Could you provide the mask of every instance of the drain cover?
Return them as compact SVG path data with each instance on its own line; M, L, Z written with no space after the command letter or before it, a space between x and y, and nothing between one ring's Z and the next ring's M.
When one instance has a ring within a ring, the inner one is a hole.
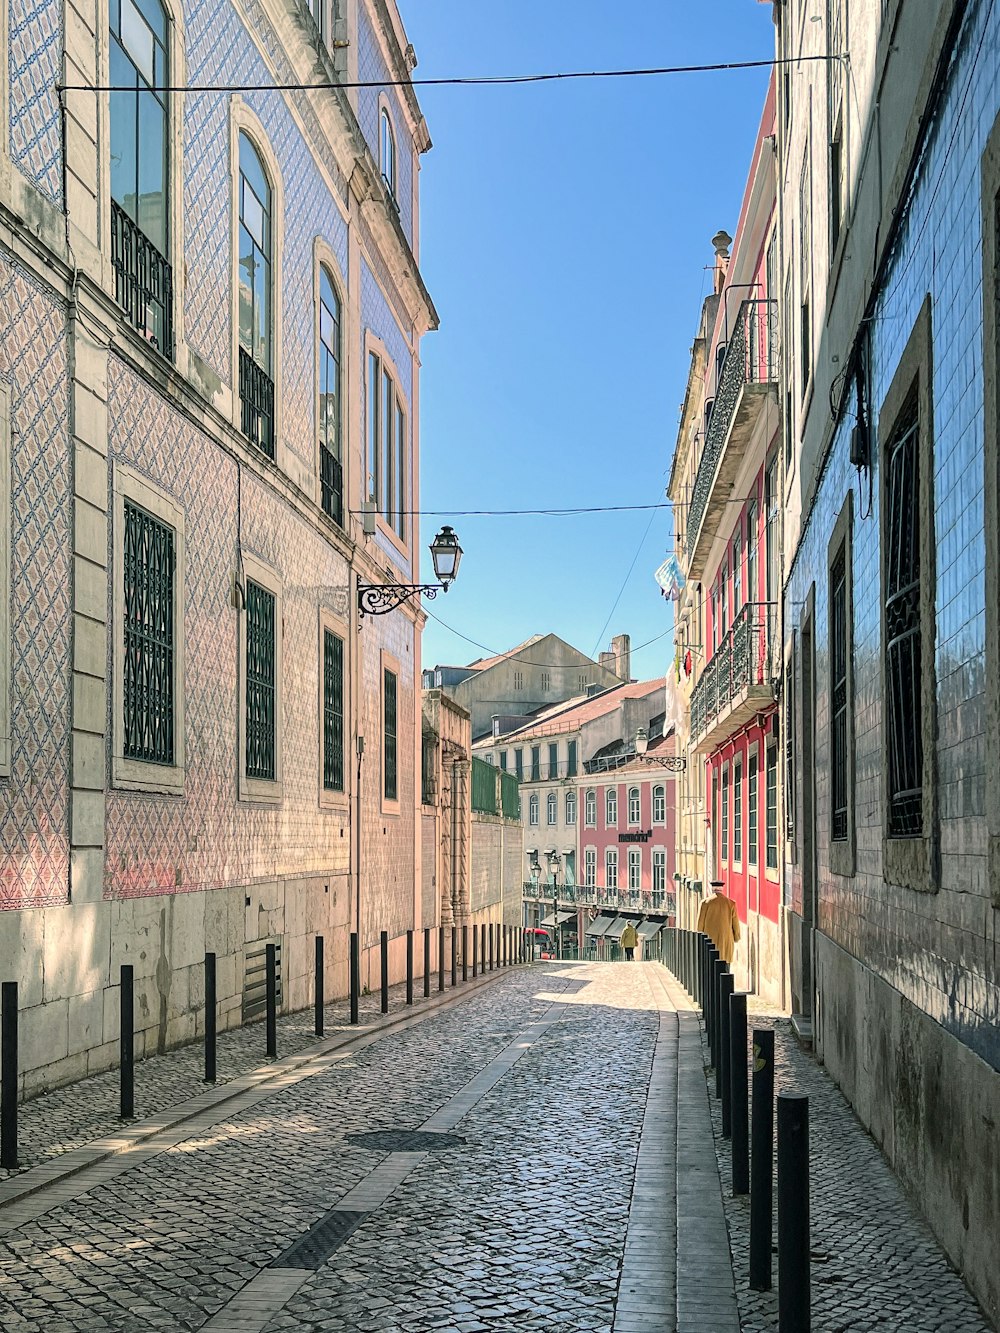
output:
M347 1136L347 1141L357 1145L386 1153L399 1152L425 1152L453 1148L464 1144L466 1139L453 1134L411 1130L385 1130L351 1134Z
M271 1263L270 1267L317 1270L340 1245L344 1243L367 1215L364 1211L334 1210L327 1214Z

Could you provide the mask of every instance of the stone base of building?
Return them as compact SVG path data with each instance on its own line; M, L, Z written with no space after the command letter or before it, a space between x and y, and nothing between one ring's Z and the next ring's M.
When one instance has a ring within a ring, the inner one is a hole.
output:
M817 1051L925 1215L946 1252L992 1320L1000 1324L1000 1274L995 1257L1000 1227L1000 1137L998 1133L1000 1073L824 934L816 932L817 995L814 1028Z
M747 922L741 926L741 938L736 947L732 965L736 989L749 991L778 1010L784 1010L783 987L782 938L778 923L755 911L749 911Z

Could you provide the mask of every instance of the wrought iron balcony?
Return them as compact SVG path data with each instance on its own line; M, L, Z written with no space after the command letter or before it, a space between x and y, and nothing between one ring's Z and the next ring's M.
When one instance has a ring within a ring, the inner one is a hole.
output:
M539 890L539 885L534 881L523 881L522 890L523 897L531 899L538 899L540 895Z
M173 359L174 351L172 285L172 267L123 209L112 199L111 204L111 256L115 282L115 298L136 330L165 357Z
M343 469L340 461L321 443L320 453L321 504L324 512L332 518L338 525L343 526Z
M701 580L708 552L730 496L729 492L767 400L776 401L776 383L778 367L777 302L770 300L749 300L742 303L728 343L710 416L706 425L704 445L698 467L687 519L686 542L689 579Z
M704 754L715 748L766 706L774 704L771 681L778 675L775 639L775 605L771 603L748 603L742 609L728 633L707 663L693 690L691 700L691 746L695 753Z
M274 424L274 386L272 380L241 345L239 352L239 375L242 412L241 421L243 434L272 460L275 455Z

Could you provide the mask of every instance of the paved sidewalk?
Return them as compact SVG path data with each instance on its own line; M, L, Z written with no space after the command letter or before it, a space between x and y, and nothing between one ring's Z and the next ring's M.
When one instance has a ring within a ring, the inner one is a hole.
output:
M805 1092L810 1102L812 1328L817 1333L989 1333L992 1329L882 1155L825 1069L797 1043L788 1021L751 1004L748 1027L775 1029L775 1090ZM774 1258L773 1291L766 1293L750 1292L747 1281L749 1258L749 1197L731 1197L731 1143L721 1138L721 1103L712 1097L712 1116L735 1273L742 1333L773 1333L777 1328L777 1254ZM709 1065L708 1046L702 1039L704 1065ZM776 1241L777 1202L773 1211Z

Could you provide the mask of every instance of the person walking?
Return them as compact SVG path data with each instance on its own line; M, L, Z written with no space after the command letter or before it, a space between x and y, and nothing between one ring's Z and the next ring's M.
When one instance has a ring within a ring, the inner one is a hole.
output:
M638 934L635 925L630 921L626 925L620 937L620 943L625 955L625 961L633 961L635 949L638 943Z
M724 893L724 881L712 881L713 895L702 903L698 916L697 929L709 936L715 945L720 957L729 965L732 961L736 944L740 938L740 926L736 906Z

